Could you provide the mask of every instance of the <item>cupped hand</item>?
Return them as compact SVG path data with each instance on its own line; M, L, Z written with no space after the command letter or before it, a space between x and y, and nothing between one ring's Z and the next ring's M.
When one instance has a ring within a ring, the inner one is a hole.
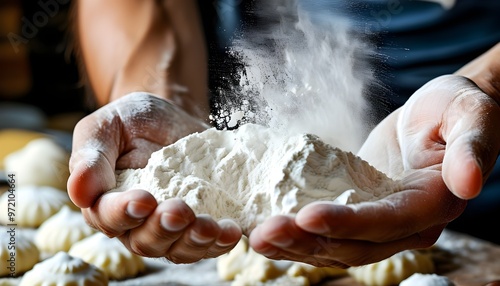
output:
M402 184L402 190L378 201L346 205L336 205L329 202L316 202L304 207L294 216L276 216L259 225L250 235L250 244L256 251L274 259L282 259L305 262L317 266L349 267L377 262L405 249L425 248L434 244L447 224L462 213L468 200L478 195L483 184L493 167L500 150L500 107L492 98L481 91L472 81L458 75L447 75L432 80L416 92L405 105L383 120L371 133L363 145L358 155Z
M188 134L206 129L208 125L184 112L173 104L150 94L135 92L127 95L99 109L81 120L74 129L72 153L70 160L70 176L68 182L68 191L71 199L80 208L88 224L111 237L118 237L128 249L137 254L150 257L164 257L176 263L190 263L205 258L215 257L229 251L239 240L242 231L234 222L226 220L216 222L208 216L196 215L181 199L171 199L158 204L153 196L145 190L129 190L125 192L107 192L116 186L115 170L144 167L152 153Z

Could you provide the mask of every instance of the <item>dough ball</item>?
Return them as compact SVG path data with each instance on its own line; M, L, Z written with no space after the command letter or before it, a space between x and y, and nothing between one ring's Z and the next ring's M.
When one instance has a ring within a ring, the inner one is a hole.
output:
M455 285L451 280L444 276L442 276L435 274L429 274L415 273L400 283L399 286L455 286Z
M249 247L248 238L244 235L236 246L229 252L217 258L217 271L220 278L227 281L232 281L231 286L248 285L301 285L306 286L316 284L327 278L343 276L347 275L347 271L343 269L324 267L319 268L307 264L295 262L276 261L269 259L253 250Z
M413 250L407 250L396 254L384 260L375 263L357 267L352 267L347 270L350 275L357 281L366 285L375 286L383 286L398 285L399 283L415 273L433 273L435 269L433 260L430 254Z
M277 264L273 261L261 255L250 249L249 253L247 254L245 266L240 272L236 274L232 283L232 286L262 285L266 282L276 280L283 276L284 270L279 268Z
M220 278L228 281L234 279L236 275L244 269L246 265L246 259L249 249L248 238L244 236L242 237L236 246L232 250L225 254L218 257L217 260L217 271Z
M0 236L0 276L10 276L13 272L13 276L17 276L31 269L34 265L40 261L40 252L32 239L30 239L28 235L24 235L20 229L7 227L1 227L0 230L3 233ZM15 251L15 256L13 259L12 255ZM15 246L15 250L11 247Z
M145 262L143 258L131 252L116 238L110 238L99 232L98 232L73 244L68 253L73 256L78 257L89 263L93 264L102 269L108 276L112 280L120 280L135 277L145 270Z
M249 246L247 237L243 236L235 247L230 252L218 257L217 264L217 270L220 278L229 281L233 281L231 286L244 285L264 285L265 282L277 279L285 273L286 269L280 268L275 262L252 250Z
M317 267L304 263L294 262L288 269L286 274L291 277L304 277L308 280L310 284L316 284L328 278L339 277L348 275L347 270L339 268L327 267Z
M60 251L68 251L74 243L95 233L97 231L87 225L81 212L80 211L76 211L65 205L55 214L42 223L36 233L34 241L40 250L46 254L52 255Z
M17 186L31 185L42 186L48 186L63 190L66 190L67 181L69 177L69 152L64 149L53 140L49 138L39 138L31 141L22 148L8 155L4 159L4 164L6 172L15 173L18 179Z
M82 260L82 259L71 256L67 253L62 251L57 253L53 256L35 265L32 270L28 271L21 279L19 286L108 286L108 278L105 272L97 267Z
M9 195L12 195L7 191L0 196L0 223L4 224L15 223L20 227L36 228L40 226L43 222L56 213L65 205L72 207L74 206L66 192L56 188L47 186L39 186L30 185L16 187L15 192L15 216L10 216L8 211L9 203L13 203L10 199Z

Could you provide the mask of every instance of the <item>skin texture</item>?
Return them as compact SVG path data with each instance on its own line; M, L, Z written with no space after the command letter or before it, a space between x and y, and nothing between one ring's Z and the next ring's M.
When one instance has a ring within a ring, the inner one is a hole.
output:
M467 77L474 81L484 92L490 96L500 105L500 62L497 60L500 56L500 43L498 43L482 55L466 65L457 71L456 74Z
M318 266L356 266L379 261L405 249L428 247L435 243L446 224L462 213L466 205L466 200L478 195L482 185L493 167L500 148L500 137L496 131L500 128L500 108L494 100L479 89L472 81L457 75L447 75L435 79L418 90L407 103L384 120L372 131L358 154L377 168L392 177L402 179L403 191L374 202L343 206L320 202L309 205L300 210L296 216L274 217L256 228L250 236L250 243L253 248L271 258L302 261L306 256L308 263Z
M159 205L151 194L144 190L132 190L122 193L106 193L116 185L115 170L119 169L144 167L152 152L190 133L204 130L208 126L201 121L191 116L172 103L147 93L131 93L107 105L80 121L75 128L73 149L69 165L71 174L68 183L68 191L73 202L80 207L88 224L111 237L118 237L132 252L149 257L165 257L173 262L186 263L220 255L231 249L241 237L241 229L234 222L226 220L217 222L203 215L196 216L186 204L178 199L167 200Z
M119 237L127 248L140 255L152 257L164 257L176 263L194 262L204 258L219 256L234 247L241 237L241 230L234 222L225 220L217 222L205 216L196 216L184 202L174 199L158 205L153 196L144 190L131 190L122 194L106 192L115 185L115 170L144 167L151 153L193 132L207 129L208 110L206 53L201 24L195 1L191 0L156 1L152 0L134 1L112 0L108 1L86 0L74 2L76 19L75 24L78 45L77 49L89 86L100 108L79 122L74 130L68 191L73 202L80 207L88 224L111 237Z
M151 257L164 257L176 263L188 263L223 254L233 248L241 237L241 229L230 220L217 221L202 215L195 215L187 205L178 199L168 200L158 205L154 197L145 190L131 190L121 193L106 192L115 186L115 170L144 167L151 153L186 135L207 128L208 103L206 85L206 58L194 0L151 1L86 0L77 2L77 25L80 53L90 85L101 108L80 121L74 130L68 191L73 202L80 207L88 224L111 237L117 237L134 253ZM495 48L454 75L439 77L420 89L406 104L382 121L372 132L358 154L391 176L401 179L406 189L380 201L346 206L337 206L324 202L307 205L296 216L278 216L270 218L251 233L250 244L254 249L270 258L301 261L318 266L349 267L380 261L402 250L431 246L438 238L446 224L461 214L466 206L466 200L476 197L492 168L500 150L499 126L500 118L497 65L491 60L499 50ZM145 19L143 23L129 19Z
M203 119L208 117L207 78L207 58L202 29L195 1L191 0L183 1L178 0L160 1L149 0L143 1L128 1L112 0L104 2L96 0L75 1L76 15L75 29L78 36L78 52L95 98L100 107L131 92L138 91L148 92L162 98L169 99L192 115Z

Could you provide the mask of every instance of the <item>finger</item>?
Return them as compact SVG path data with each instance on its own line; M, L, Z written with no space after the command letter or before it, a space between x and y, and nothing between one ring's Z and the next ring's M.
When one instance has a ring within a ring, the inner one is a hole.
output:
M449 146L443 160L443 179L449 187L450 190L459 197L463 199L471 199L475 197L480 193L483 183L483 171L478 161L480 159L471 148L473 143L465 135L453 141L453 143L448 145Z
M116 181L115 177L114 168L105 157L95 150L88 150L80 150L78 154L72 155L70 163L72 167L70 175L67 184L68 193L72 201L80 208L87 208L93 205L100 195L114 186Z
M115 130L115 128L104 122L98 126L93 123L94 117L91 115L81 120L75 127L71 157L69 162L70 174L67 185L70 198L79 208L87 208L93 205L100 195L114 187L116 183L115 174L115 163L118 156L118 144L114 138L113 133L109 130Z
M216 240L212 247L208 249L207 254L205 258L214 258L228 252L233 248L234 248L241 238L242 234L242 230L241 230L240 226L233 221L229 219L224 219L217 222L221 231L219 236Z
M317 234L339 239L354 239L379 242L393 241L404 238L427 229L431 225L445 224L456 218L464 210L466 202L458 198L448 191L441 178L441 173L437 171L428 171L422 170L408 176L401 182L405 186L404 190L377 201L346 205L337 205L330 202L317 202L307 205L298 212L296 218L297 225L306 231ZM422 243L425 245L433 243L434 237L429 237L427 243L424 236Z
M120 236L125 232L142 224L147 216L153 212L157 205L156 199L149 193L143 190L131 190L124 192L114 192L106 193L99 198L93 206L82 210L88 224L101 231L105 234L110 237Z
M293 217L279 216L271 219L262 224L255 229L250 236L250 244L254 250L272 259L284 259L303 262L320 267L332 267L345 268L349 266L356 266L363 265L380 261L406 249L421 248L421 234L414 234L408 237L394 241L383 243L377 243L366 241L342 239L334 239L309 233L296 226ZM433 236L438 237L445 225L441 225L425 231L425 236Z
M172 244L176 242L182 235L184 230L195 221L196 217L191 208L180 199L174 198L160 203L156 208L153 214L149 216L147 220L141 225L119 238L131 251L142 256L153 257L162 257L166 256Z
M304 249L304 245L314 247L322 237L314 234L308 233L297 227L293 217L283 216L275 216L255 228L249 236L249 242L251 247L257 252L271 259L278 260L286 260L297 261L310 264L319 267L327 266L334 267L345 268L349 266L336 260L338 258L331 256L326 259L318 256L316 251L308 251Z
M447 114L448 121L453 122L444 129L444 137L447 142L447 147L443 161L443 178L450 190L458 196L464 199L471 199L478 195L484 182L492 170L500 150L500 135L497 130L500 128L500 106L495 101L486 95L479 92L470 92L459 97L451 106Z
M221 229L215 221L207 215L198 215L193 223L187 228L183 234L170 248L166 258L175 263L192 263L200 260L207 256L208 251L213 245L221 233Z

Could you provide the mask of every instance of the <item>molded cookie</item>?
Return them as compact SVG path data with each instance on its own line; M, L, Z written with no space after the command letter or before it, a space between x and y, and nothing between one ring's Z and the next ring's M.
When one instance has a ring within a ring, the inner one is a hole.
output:
M18 227L38 228L43 222L56 213L65 205L72 207L74 206L66 192L56 188L47 186L39 186L30 185L26 186L20 186L16 188L15 198L17 202L15 208L16 212L14 217L15 221L11 221L7 210L10 202L9 199L10 192L4 192L0 198L0 223L6 224L15 222Z
M40 261L40 252L32 239L30 239L28 235L24 235L21 230L7 227L0 227L2 234L0 237L0 276L17 276L31 269L34 265Z
M51 255L61 251L68 251L74 243L97 232L86 223L82 214L80 211L75 211L66 205L61 208L61 210L49 218L41 224L36 233L34 241L40 250L45 253Z
M69 251L69 254L80 258L89 263L91 263L102 269L108 276L112 280L121 280L137 276L138 275L145 270L145 262L143 258L131 252L116 238L110 238L99 232L98 232L73 244Z
M86 262L79 258L74 257L63 251L57 253L53 256L35 265L33 269L24 274L20 282L19 286L108 286L108 278L105 272L93 265Z

